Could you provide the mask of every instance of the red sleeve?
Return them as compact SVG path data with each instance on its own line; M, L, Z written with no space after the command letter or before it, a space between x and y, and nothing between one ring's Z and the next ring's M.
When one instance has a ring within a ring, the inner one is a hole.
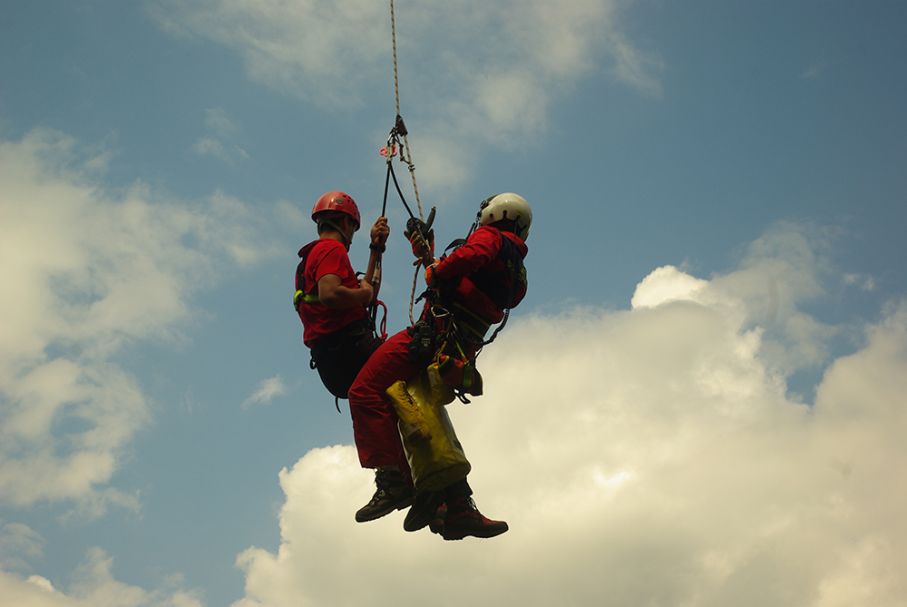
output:
M315 272L314 279L316 283L325 276L331 274L336 275L343 281L349 278L350 274L354 274L349 258L344 246L338 242L331 241L325 246L321 246L317 252L313 263L315 267Z
M434 274L440 280L449 280L465 276L490 263L496 258L500 250L502 236L497 230L483 225L475 231L468 239L466 243L454 251L436 266Z

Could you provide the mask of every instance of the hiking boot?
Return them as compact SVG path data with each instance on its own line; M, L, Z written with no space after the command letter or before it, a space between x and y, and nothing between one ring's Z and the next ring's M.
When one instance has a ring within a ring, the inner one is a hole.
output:
M413 488L405 480L400 471L391 469L377 469L375 475L375 481L377 489L370 501L356 512L355 517L356 522L368 522L382 517L395 510L399 510L410 506L413 501Z
M425 491L416 494L411 507L405 518L403 526L404 530L408 532L413 532L422 529L432 521L436 516L436 512L443 503L443 494L436 492Z
M441 534L444 527L444 523L447 513L447 503L441 503L436 510L434 516L429 523L429 527L432 533Z
M481 538L490 538L505 533L509 528L506 522L488 519L479 512L473 500L469 497L462 497L447 503L447 511L440 526L436 520L430 522L432 531L439 532L445 540L459 540L469 536ZM440 531L435 531L436 527Z

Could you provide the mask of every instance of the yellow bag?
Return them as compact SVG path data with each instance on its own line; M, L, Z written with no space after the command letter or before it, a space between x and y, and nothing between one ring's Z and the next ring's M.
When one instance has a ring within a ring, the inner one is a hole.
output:
M386 390L399 418L398 424L404 448L411 470L416 491L436 491L466 477L471 468L444 406L454 400L453 390L441 380L436 364L432 364L423 372L408 382L400 380Z

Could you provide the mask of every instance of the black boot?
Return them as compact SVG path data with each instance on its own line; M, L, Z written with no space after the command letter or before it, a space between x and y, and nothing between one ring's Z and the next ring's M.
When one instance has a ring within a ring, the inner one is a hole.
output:
M403 526L405 531L412 532L422 529L427 525L436 517L436 513L438 509L444 502L444 495L440 492L434 492L424 491L416 494L411 507L405 518Z
M365 522L374 520L384 516L395 510L402 509L411 505L413 501L413 488L404 478L399 470L378 468L375 474L375 481L377 489L370 501L356 512L355 517L356 522Z

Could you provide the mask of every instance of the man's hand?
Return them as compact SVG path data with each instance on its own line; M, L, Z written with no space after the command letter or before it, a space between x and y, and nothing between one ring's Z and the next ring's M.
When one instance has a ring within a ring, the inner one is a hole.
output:
M384 245L389 235L389 228L387 218L382 216L377 219L371 228L370 232L371 244L379 247Z
M425 273L425 280L428 287L434 287L437 283L437 279L435 275L435 270L438 263L438 259L434 259L433 262L426 266Z
M410 241L413 253L416 257L421 259L433 256L434 248L434 232L423 222L417 218L413 217L407 221L407 228L404 232L404 236Z

